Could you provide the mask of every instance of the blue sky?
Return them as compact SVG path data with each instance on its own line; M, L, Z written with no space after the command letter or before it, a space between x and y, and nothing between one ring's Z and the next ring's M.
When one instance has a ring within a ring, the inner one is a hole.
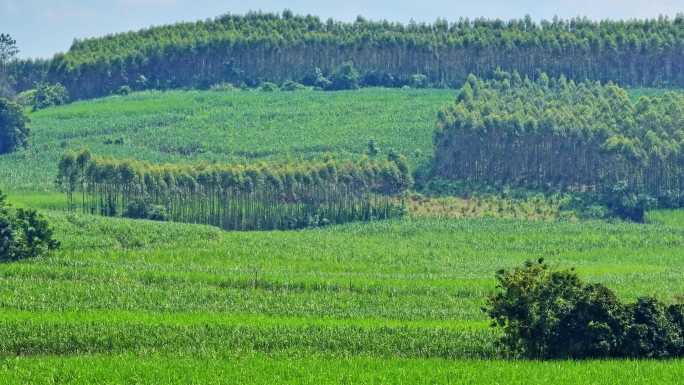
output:
M578 16L586 16L593 19L616 19L656 17L660 15L674 15L684 12L684 0L472 0L466 1L454 0L265 0L30 0L0 0L0 33L10 33L18 42L22 57L51 57L54 53L67 51L74 38L81 38L139 29L153 25L210 18L226 13L241 14L249 10L278 11L288 8L299 14L313 14L325 19L332 17L339 20L354 20L358 14L370 19L383 19L406 22L412 19L419 21L433 21L439 17L457 21L460 17L519 18L529 13L536 20L551 18L556 15L563 18Z

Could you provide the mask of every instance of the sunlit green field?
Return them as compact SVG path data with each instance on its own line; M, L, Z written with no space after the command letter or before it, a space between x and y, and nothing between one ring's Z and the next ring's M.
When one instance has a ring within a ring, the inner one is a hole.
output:
M643 225L597 222L535 222L496 220L404 220L349 225L296 232L226 233L210 227L93 217L46 211L64 247L53 256L0 266L0 355L11 357L0 362L0 370L9 373L7 383L25 383L27 378L62 379L62 383L92 383L92 377L122 383L133 378L146 385L162 375L172 383L229 383L228 377L242 379L240 383L266 383L278 372L287 383L359 383L414 382L421 378L458 383L497 383L503 378L513 384L528 380L519 373L549 379L561 372L566 383L591 373L592 384L642 383L653 378L672 384L681 362L616 363L612 362L574 363L507 362L495 343L497 335L480 309L487 294L494 289L493 271L542 257L557 266L575 266L584 278L612 286L624 300L650 294L672 303L684 294L684 229L657 224ZM479 373L482 367L491 367L493 371Z
M50 358L24 358L0 360L0 373L5 384L17 385L30 383L38 385L59 384L133 384L148 385L165 384L180 385L257 384L261 385L282 384L313 385L362 384L383 385L388 384L521 385L538 384L571 385L584 384L607 385L656 384L680 384L684 363L680 361L660 362L652 361L545 362L457 361L434 359L390 359L371 357L332 358L323 356L270 356L258 354L219 358L174 357L162 356L142 357L133 355L113 356L81 356L62 359Z
M484 384L678 384L684 369L682 361L632 361L540 362L507 360L496 344L497 335L481 309L494 287L494 271L543 257L554 267L575 267L584 279L609 285L625 301L649 294L669 303L684 300L684 217L681 211L651 211L646 225L619 222L492 219L441 219L418 215L386 222L358 223L312 230L281 232L225 232L206 226L106 218L67 213L64 196L52 187L58 157L66 150L90 147L95 153L161 162L232 161L240 162L320 156L329 151L342 158L362 155L370 138L377 140L383 152L393 148L410 156L412 167L429 158L435 112L452 98L452 91L367 89L356 92L327 93L187 92L149 93L78 103L32 114L33 143L31 149L0 158L0 185L15 206L39 208L49 219L63 247L54 256L0 265L0 384L408 384L421 383ZM121 138L124 144L103 144Z
M366 152L369 140L375 140L384 154L393 149L406 155L413 165L425 161L432 152L432 138L437 112L453 98L454 90L363 89L349 92L319 92L313 91L268 93L255 91L218 92L204 91L144 92L125 97L115 97L75 103L30 114L32 134L31 149L7 156L0 156L0 188L17 191L43 191L52 189L58 159L67 151L88 148L95 154L160 162L195 162L200 161L237 162L313 158L329 153L341 158L358 157ZM117 139L123 139L123 144L117 144Z

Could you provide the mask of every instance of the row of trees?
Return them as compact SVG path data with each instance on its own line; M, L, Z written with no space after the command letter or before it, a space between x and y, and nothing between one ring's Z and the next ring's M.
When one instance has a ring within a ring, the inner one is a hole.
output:
M313 16L296 16L288 11L281 14L250 13L244 16L226 15L212 20L150 28L145 30L76 41L67 53L56 55L49 64L46 75L50 83L63 83L75 99L106 95L125 85L134 88L175 88L182 87L205 88L220 82L255 85L267 80L279 84L287 80L302 82L313 75L317 67L326 78L343 62L352 61L367 85L401 86L408 83L415 74L423 74L427 83L436 86L460 85L471 72L477 75L487 74L499 67L533 77L540 70L555 76L562 74L574 80L592 79L630 85L684 85L684 16L649 20L607 21L596 22L581 18L534 23L530 18L508 21L479 19L473 20L462 19L455 23L439 20L432 24L373 22L360 17L353 23L323 21ZM44 70L44 62L17 63L15 73L18 84L33 84L24 77L35 77L28 67L40 72Z
M633 102L625 90L613 84L603 85L598 82L574 82L563 77L551 79L543 73L535 82L516 73L497 71L493 79L485 81L471 75L460 92L456 103L440 111L435 141L434 172L441 177L497 185L510 185L536 189L547 188L606 193L614 191L642 193L658 199L664 206L684 206L684 95L672 92L650 97L644 96Z
M362 160L357 162L345 162L330 160L317 162L279 165L204 165L194 166L154 165L142 162L110 160L92 157L87 150L77 154L66 154L60 162L57 183L60 189L66 192L72 205L79 204L84 212L109 216L120 215L215 225L230 230L251 230L290 229L361 220L383 219L402 214L403 208L396 196L407 189L411 183L411 177L403 159L399 157L385 161Z

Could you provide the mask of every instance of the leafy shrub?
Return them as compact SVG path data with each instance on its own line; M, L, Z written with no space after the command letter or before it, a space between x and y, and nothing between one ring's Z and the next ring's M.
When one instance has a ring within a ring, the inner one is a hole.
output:
M30 107L31 107L35 104L35 100L36 90L34 89L29 89L31 90L27 90L20 93L16 96L16 103L25 108Z
M261 91L266 92L274 92L279 90L279 88L275 83L267 82L262 83L262 84L260 88Z
M126 85L119 87L114 93L117 95L124 96L129 95L132 91L130 87Z
M136 78L135 83L135 88L139 90L143 90L148 88L149 84L149 80L143 75L140 75Z
M24 114L21 106L5 98L0 98L0 154L8 153L13 151L20 147L25 147L28 143L28 139L30 131L26 124L28 120Z
M656 206L658 201L647 194L637 192L634 188L631 188L627 182L622 181L611 188L609 192L605 194L604 201L614 214L616 216L639 223L643 223L645 219L646 211Z
M389 88L396 87L398 83L396 79L392 74L380 71L371 71L367 72L363 75L362 82L363 86L370 87L385 87Z
M500 270L496 275L498 292L490 296L485 310L492 319L494 325L502 328L504 333L501 342L512 354L537 359L575 359L621 357L646 358L663 358L680 356L684 351L684 314L682 305L667 306L652 298L640 298L635 304L623 304L611 290L600 284L585 284L573 270L553 271L541 260L536 263L526 262L522 268L516 268L510 271Z
M354 90L359 88L360 75L354 66L352 62L345 62L338 67L334 72L331 78L331 85L326 89L333 90Z
M54 84L42 83L37 86L34 100L33 109L34 111L54 106L65 104L69 101L69 97L68 92L65 87L58 83Z
M103 142L104 145L124 145L125 143L125 139L122 137L121 137L114 139L110 138L106 138Z
M313 71L313 72L307 75L303 80L304 85L312 86L318 89L325 90L329 89L332 85L332 83L323 73L321 69L317 67Z
M295 91L302 90L306 88L305 86L299 83L289 80L282 84L281 89L283 91Z
M428 86L428 79L426 75L422 74L415 74L410 77L409 85L413 88L427 88Z
M128 204L124 213L125 217L133 219L145 219L157 221L167 221L168 217L166 210L163 206L150 204L151 203L141 199L136 199Z
M368 141L367 148L367 152L368 156L373 157L377 156L380 152L380 149L377 143L374 139L372 139Z
M636 303L627 306L628 312L631 317L630 322L626 329L623 351L624 356L644 358L666 358L681 355L684 344L682 337L682 310L681 306L667 306L652 298L639 298Z
M6 204L4 195L0 191L0 261L15 261L23 259L37 257L45 255L50 251L59 247L59 243L53 239L53 233L46 220L33 210L18 209L14 211Z

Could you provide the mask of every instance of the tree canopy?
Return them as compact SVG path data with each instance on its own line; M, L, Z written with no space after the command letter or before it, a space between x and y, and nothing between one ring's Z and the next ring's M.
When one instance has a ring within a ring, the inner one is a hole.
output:
M681 357L684 353L684 304L666 305L654 298L642 297L633 303L623 304L613 291L600 284L589 284L582 281L574 270L555 270L541 260L536 263L527 261L522 267L496 272L497 291L488 298L486 310L495 325L503 330L502 344L510 353L534 359L574 359L627 357L636 358L670 358Z
M139 202L146 202L151 206L162 206L170 219L181 222L206 223L233 230L290 229L322 224L385 218L401 214L401 207L395 197L410 187L412 181L404 160L399 156L386 161L361 160L357 162L328 160L282 164L222 165L158 165L128 160L111 160L93 157L86 151L76 154L66 154L59 163L57 186L68 194L70 202L74 203L74 193L81 192L81 209L92 214L119 215L128 211L141 212Z
M0 154L12 152L18 148L27 146L29 135L29 129L26 125L28 119L24 114L21 106L5 98L0 98Z
M53 239L53 233L47 221L35 211L22 209L13 210L6 201L5 195L0 191L0 262L6 262L42 256L59 247L59 242Z
M491 81L470 76L458 95L457 102L440 112L438 129L435 135L436 153L434 167L436 174L446 178L474 181L492 185L511 185L538 189L557 188L575 191L612 192L619 184L622 192L644 193L656 198L665 206L680 206L684 204L684 95L672 92L633 101L625 90L615 85L589 81L577 83L564 77L554 78L542 74L534 81L515 73L497 71Z
M562 74L573 80L590 79L639 86L684 86L684 16L643 20L597 22L582 18L534 22L529 18L507 21L482 19L401 24L360 18L351 24L332 20L323 21L314 16L298 16L291 13L276 14L252 12L243 16L225 15L212 20L155 27L137 31L75 41L68 53L58 55L49 63L48 82L64 84L75 99L106 95L125 85L135 88L170 88L191 87L206 88L220 82L254 85L267 81L279 84L287 80L300 82L317 67L328 78L341 63L352 61L360 74L362 84L392 86L411 84L413 75L422 74L427 84L443 87L460 85L470 72L482 77L498 67L534 78L539 70L556 77ZM17 67L16 83L28 84L21 77L33 76L28 66L39 72L44 69L43 63L23 63L23 75Z

